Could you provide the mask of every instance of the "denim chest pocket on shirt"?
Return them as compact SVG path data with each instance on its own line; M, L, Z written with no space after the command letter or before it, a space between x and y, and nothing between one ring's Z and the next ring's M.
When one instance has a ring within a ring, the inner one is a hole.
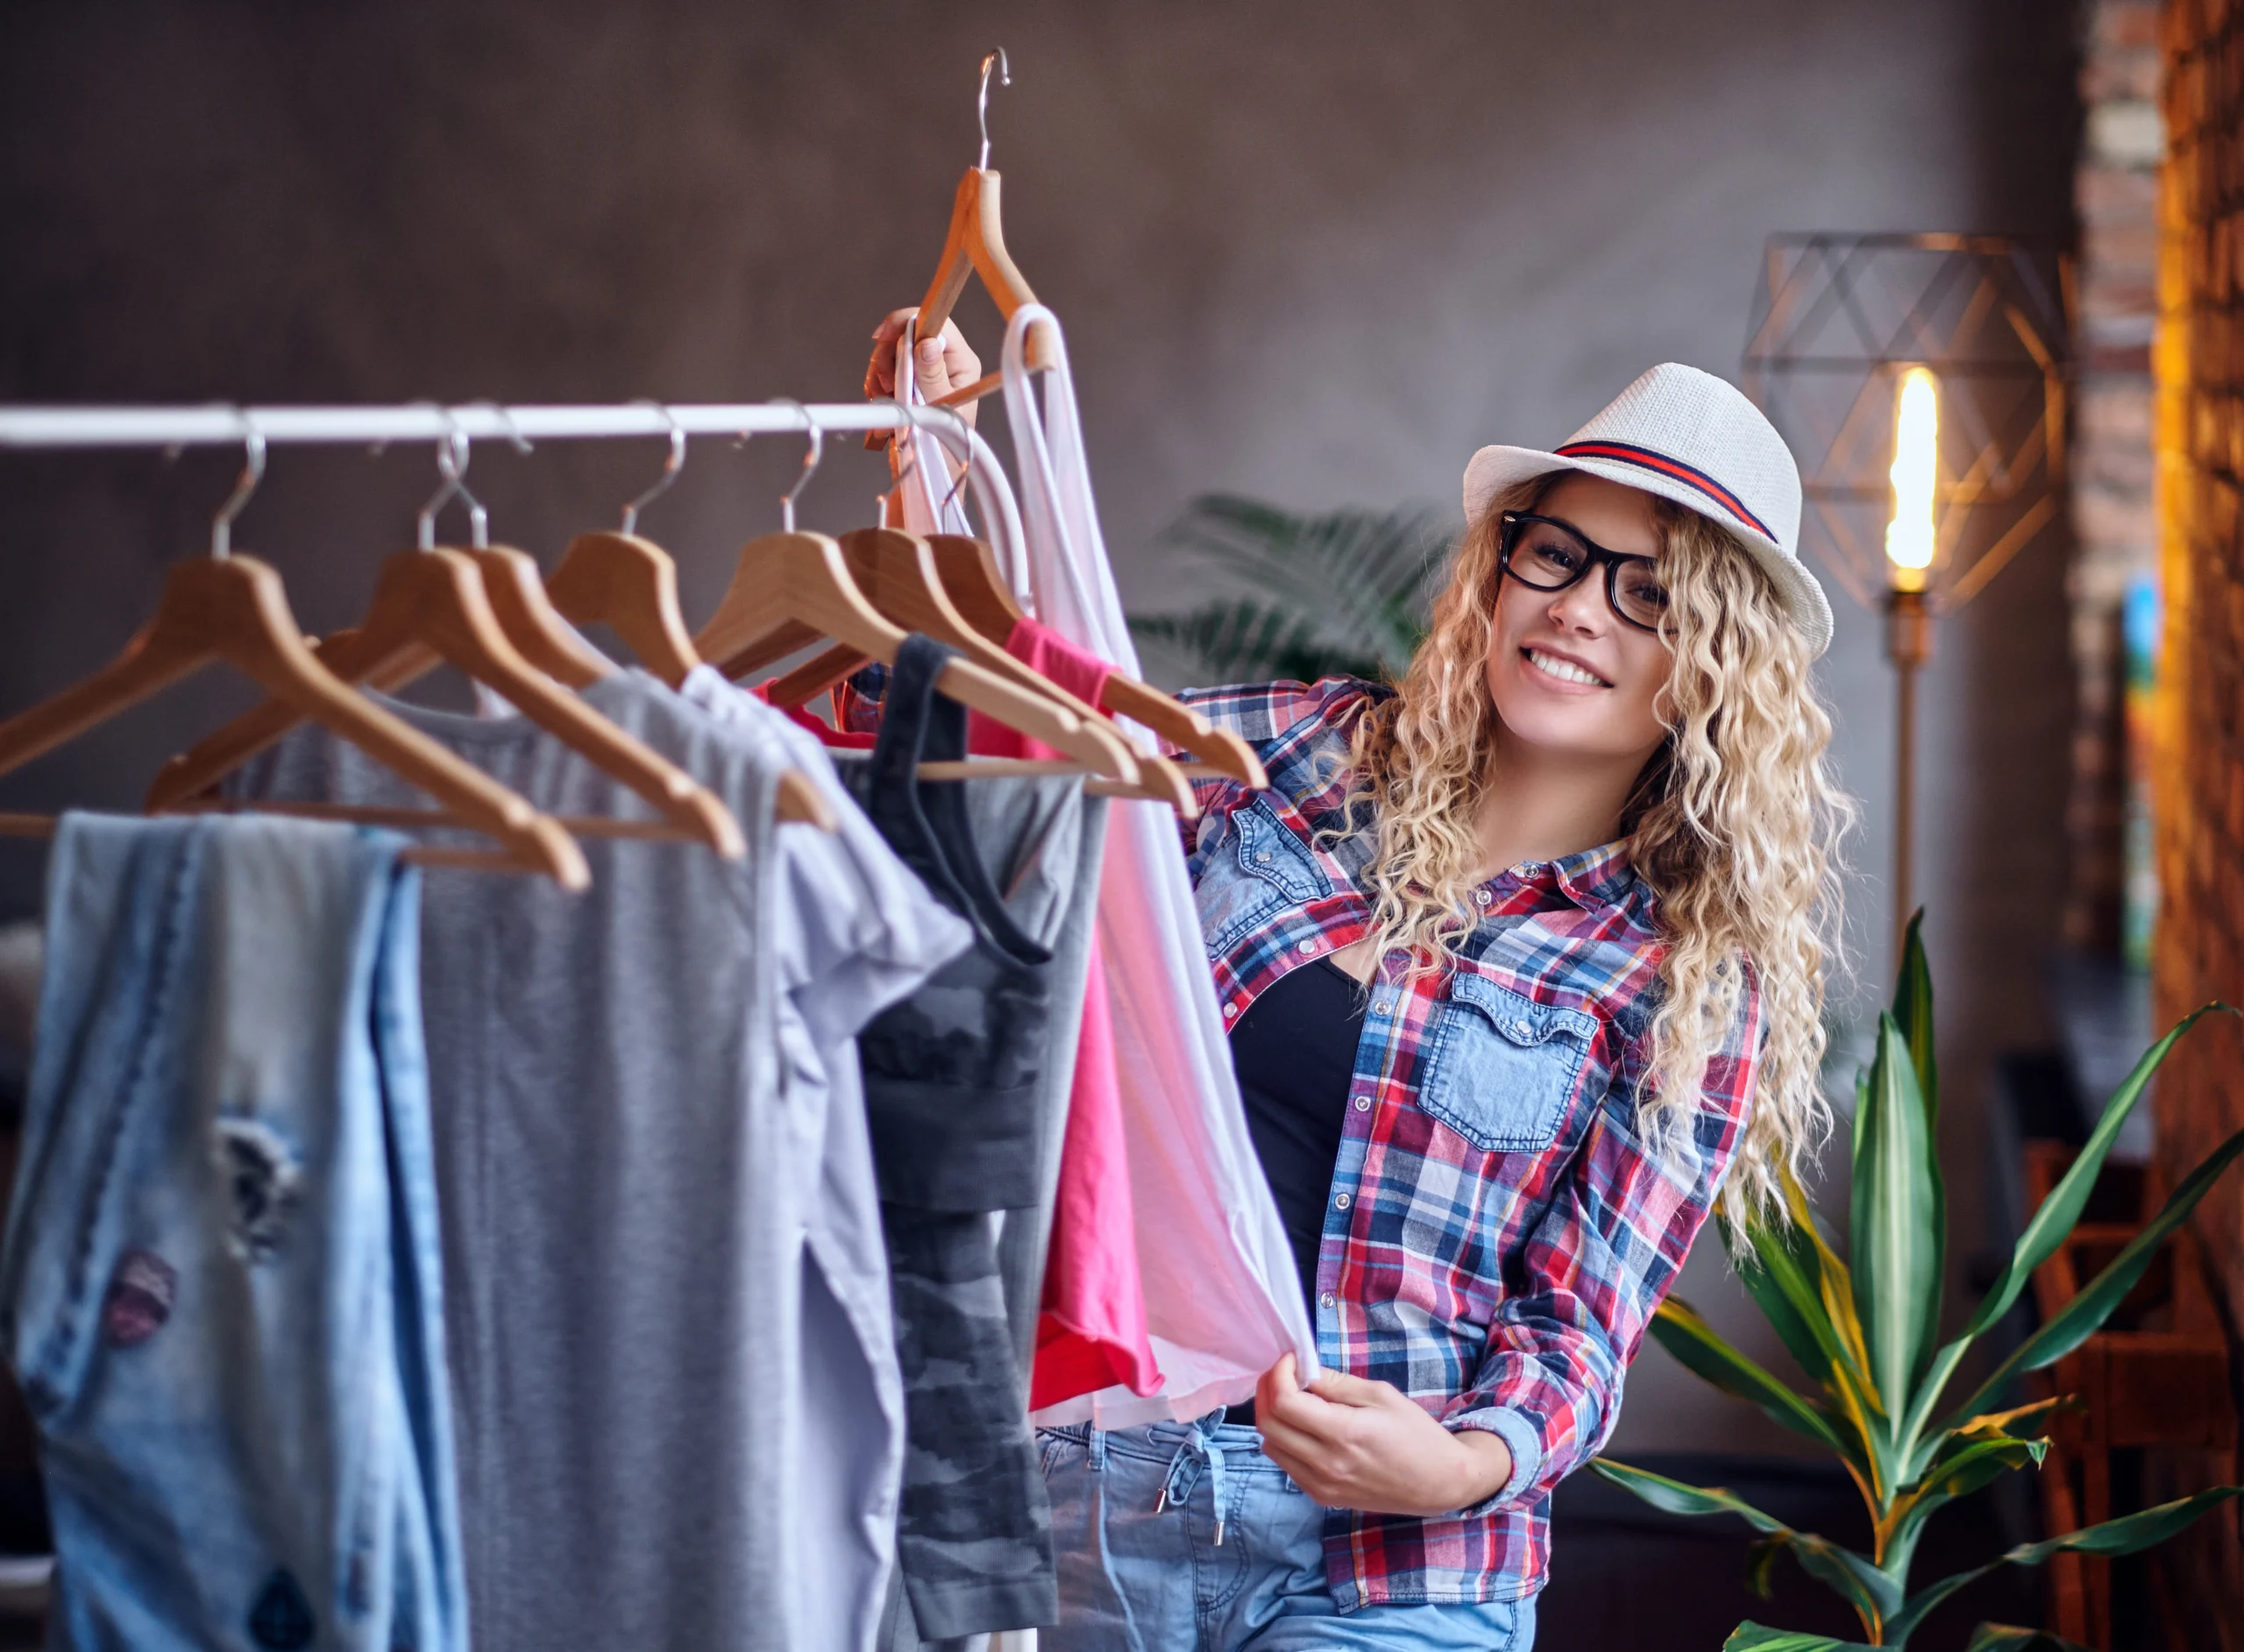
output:
M1550 1146L1559 1136L1599 1022L1587 1012L1541 1003L1462 969L1454 976L1430 1052L1418 1100L1420 1108L1484 1151L1537 1151Z
M1280 819L1267 800L1259 798L1232 812L1227 823L1232 842L1207 861L1195 892L1205 945L1211 955L1219 955L1253 930L1288 911L1332 894L1332 884L1310 850Z

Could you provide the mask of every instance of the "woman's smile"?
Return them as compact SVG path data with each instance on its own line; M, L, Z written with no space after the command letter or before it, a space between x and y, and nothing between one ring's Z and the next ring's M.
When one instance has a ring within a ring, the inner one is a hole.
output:
M1614 685L1608 679L1596 673L1576 657L1541 645L1529 645L1520 648L1520 655L1541 674L1565 686L1565 691L1591 691L1609 689Z

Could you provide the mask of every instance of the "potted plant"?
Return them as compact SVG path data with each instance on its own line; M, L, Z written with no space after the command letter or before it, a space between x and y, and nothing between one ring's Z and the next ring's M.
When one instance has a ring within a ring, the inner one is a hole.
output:
M1697 1487L1601 1457L1590 1466L1655 1507L1679 1515L1736 1514L1760 1534L1750 1580L1765 1599L1768 1570L1784 1551L1849 1602L1866 1636L1856 1643L1743 1622L1726 1642L1725 1652L1845 1652L1860 1645L1901 1647L1932 1610L1969 1583L2003 1564L2039 1565L2061 1552L2119 1556L2160 1543L2244 1489L2230 1485L2010 1550L1990 1563L1912 1587L1911 1565L1927 1521L1940 1508L2045 1457L2049 1442L2037 1432L2063 1396L1992 1410L2015 1377L2053 1365L2103 1325L2218 1176L2244 1149L2240 1131L2201 1162L2113 1259L1954 1406L1943 1402L1973 1344L2008 1314L2035 1271L2070 1235L2123 1123L2172 1046L2205 1014L2234 1010L2211 1003L2184 1019L2148 1050L2109 1101L2087 1143L2028 1221L2005 1268L1958 1336L1939 1342L1946 1214L1935 1131L1938 1104L1931 984L1920 938L1921 911L1910 923L1892 1009L1881 1013L1873 1058L1857 1077L1851 1160L1851 1232L1844 1259L1820 1229L1800 1186L1785 1178L1785 1212L1722 1229L1740 1280L1819 1393L1805 1395L1727 1344L1690 1305L1671 1296L1651 1328L1661 1344L1695 1373L1837 1456L1871 1513L1874 1545L1867 1555L1789 1527L1720 1487ZM2078 1646L2042 1631L1981 1624L1968 1652Z

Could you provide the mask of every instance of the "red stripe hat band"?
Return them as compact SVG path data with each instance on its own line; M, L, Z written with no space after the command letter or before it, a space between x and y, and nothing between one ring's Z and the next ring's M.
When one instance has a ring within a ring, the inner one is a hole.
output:
M1555 455L1564 457L1600 457L1637 465L1686 483L1772 542L1777 536L1728 490L1701 471L1654 450L1604 439L1567 443L1554 450Z

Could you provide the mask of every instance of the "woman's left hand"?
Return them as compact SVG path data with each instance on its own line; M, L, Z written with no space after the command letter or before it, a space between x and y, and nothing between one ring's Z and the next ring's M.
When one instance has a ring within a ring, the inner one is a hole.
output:
M1327 1371L1305 1388L1297 1382L1294 1357L1289 1352L1257 1383L1256 1415L1265 1453L1321 1506L1429 1518L1453 1513L1493 1496L1512 1475L1512 1457L1501 1437L1481 1429L1449 1430L1391 1384Z

